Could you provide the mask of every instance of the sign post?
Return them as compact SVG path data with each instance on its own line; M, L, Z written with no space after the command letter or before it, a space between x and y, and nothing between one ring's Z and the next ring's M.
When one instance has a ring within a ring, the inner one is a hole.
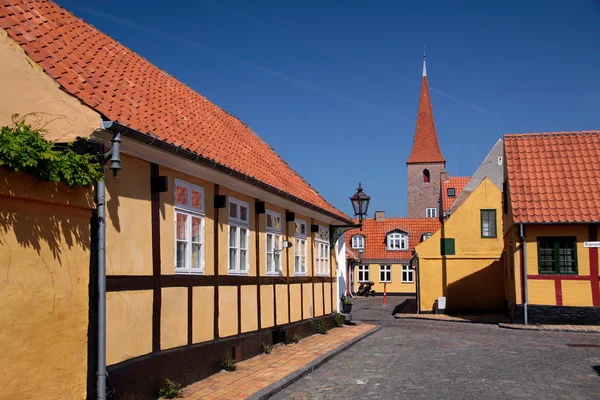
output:
M384 288L383 301L383 305L386 306L386 298L387 292L386 288L387 282L384 282Z

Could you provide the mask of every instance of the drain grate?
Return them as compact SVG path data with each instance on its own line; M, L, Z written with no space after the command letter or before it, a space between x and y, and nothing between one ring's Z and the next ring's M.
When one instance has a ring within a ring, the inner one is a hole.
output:
M568 345L566 346L573 347L591 348L600 348L600 344L566 344Z

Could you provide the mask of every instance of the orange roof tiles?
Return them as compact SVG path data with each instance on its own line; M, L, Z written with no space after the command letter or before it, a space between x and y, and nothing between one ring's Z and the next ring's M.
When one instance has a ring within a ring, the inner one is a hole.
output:
M412 150L407 163L445 162L440 149L436 132L428 87L427 75L422 76L422 82L418 110L417 120Z
M434 233L442 226L437 218L413 218L391 217L378 222L373 218L363 220L363 230L354 229L346 233L346 246L364 260L409 260L412 256L412 249L420 243L422 234L429 232ZM409 250L387 250L386 234L395 229L399 229L409 234ZM357 249L352 249L351 244L351 237L357 234L365 236L365 252L360 256Z
M453 203L458 197L464 188L468 183L472 177L450 177L446 180L442 180L441 185L443 211L449 210ZM455 196L453 197L448 196L448 188L455 188Z
M330 204L300 176L279 157L277 153L245 124L137 54L51 1L33 1L1 0L0 5L0 27L25 50L26 54L43 68L64 90L109 119L193 152L299 198L344 220L350 219Z
M509 193L514 223L571 223L600 222L600 131L585 131L530 134L504 135L505 156L508 175Z

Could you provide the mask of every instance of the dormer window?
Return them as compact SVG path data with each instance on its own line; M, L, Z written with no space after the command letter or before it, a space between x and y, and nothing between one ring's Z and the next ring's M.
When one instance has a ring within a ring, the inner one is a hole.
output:
M427 232L422 235L421 242L427 239L432 236L432 233L431 232Z
M354 249L363 249L364 247L364 243L365 239L364 236L360 235L353 235L351 239L351 247Z
M408 250L408 235L406 232L398 231L394 231L387 234L387 250Z
M456 193L455 195L455 188L449 188L448 187L447 192L448 197L455 197Z

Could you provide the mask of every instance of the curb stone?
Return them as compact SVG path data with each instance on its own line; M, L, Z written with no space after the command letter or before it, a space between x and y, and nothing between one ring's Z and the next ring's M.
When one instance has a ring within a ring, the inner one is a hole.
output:
M526 328L524 324L523 327L502 323L497 324L500 328L517 330L532 331L560 332L579 333L587 333L600 334L600 330L582 329L577 330L568 328L544 328L540 327L532 328Z
M323 355L304 366L272 384L248 397L251 400L264 400L268 399L300 379L317 369L326 362L337 355L348 349L361 340L377 332L381 329L381 326L375 326L374 328L358 336Z
M401 317L397 314L393 316L396 319L402 319L421 320L441 322L465 323L476 324L500 325L501 323L496 322L492 321L475 320L459 319L448 319L421 317L414 317L410 316L410 317L405 316Z

